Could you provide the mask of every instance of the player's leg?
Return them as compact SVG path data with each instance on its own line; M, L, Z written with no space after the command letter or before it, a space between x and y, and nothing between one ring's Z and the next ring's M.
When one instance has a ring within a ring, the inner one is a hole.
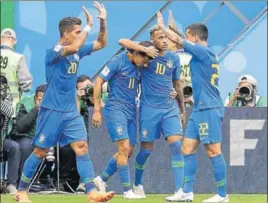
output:
M93 181L95 176L92 162L90 158L89 154L86 131L84 123L83 118L79 115L68 113L67 118L65 121L64 126L60 140L60 145L63 146L70 144L76 155L77 170L80 176L81 181L85 184L86 189L86 193L88 197L89 202L101 202L110 200L114 196L114 192L105 193L99 192L96 189Z
M182 150L184 157L184 180L183 191L182 200L189 201L193 201L194 197L193 188L194 190L194 185L197 169L197 160L196 151L200 143L200 141L199 140L188 137L185 137L183 141L183 145Z
M184 163L184 159L182 153L182 128L179 116L178 108L172 108L174 109L167 110L164 114L162 122L162 132L164 136L167 140L170 147L171 152L172 168L173 176L173 180L175 187L175 194L172 196L166 198L167 201L175 201L180 198L182 186L183 185Z
M134 193L141 196L142 198L146 198L146 197L143 186L143 176L147 159L148 159L152 152L154 144L154 142L141 142L140 150L136 157L135 170L135 179L133 189Z
M175 108L165 113L165 114L162 121L162 130L163 134L167 140L170 147L171 153L172 164L173 178L176 192L180 190L182 187L183 183L184 163L184 159L182 153L182 135L183 133L178 110L179 109Z
M213 196L213 197L203 201L208 203L211 202L230 202L226 190L226 163L223 155L221 149L221 131L222 121L224 109L218 108L212 109L204 110L202 114L204 119L199 125L200 129L200 137L201 141L205 146L208 156L211 160L215 179L217 187L217 195Z
M115 154L115 155L111 157L103 171L100 176L96 177L94 180L94 182L98 190L101 191L105 192L107 187L106 184L111 176L112 176L118 171L116 159L117 160L118 153ZM136 144L136 121L134 121L130 120L129 122L128 120L128 131L130 142L130 149L129 153L128 158L131 158L133 154L134 148Z
M30 202L27 194L28 190L29 184L37 169L41 161L46 155L50 147L55 145L57 141L58 137L57 135L61 130L62 119L61 113L46 109L40 108L38 117L37 122L36 134L32 142L33 145L36 146L34 150L25 162L22 172L20 182L18 188L18 192L15 196L16 201L21 202Z
M184 181L182 197L182 201L193 201L194 197L193 189L194 185L195 178L197 170L197 163L196 150L199 146L200 142L198 135L198 130L197 125L195 121L196 120L196 116L193 112L188 122L187 127L185 131L185 135L183 141L182 151L184 156Z
M143 176L146 163L153 150L154 142L156 139L160 138L160 133L161 129L160 124L161 118L159 118L159 112L156 108L149 107L142 105L140 108L140 139L141 143L140 150L136 157L135 170L135 180L133 189L136 194L140 195L144 198L146 197L144 192L143 185Z
M107 186L106 184L111 177L116 173L118 169L117 166L117 153L111 157L101 174L94 179L94 182L97 189L102 192L106 192L106 188Z
M184 178L183 177L184 182L183 189L178 190L174 195L166 198L167 201L189 201L189 202L193 201L193 189L194 179L197 167L196 162L191 159L188 158L191 157L196 157L195 152L199 144L199 140L198 136L193 119L190 118L188 122L183 141L182 146L182 153L184 160L184 172L183 170ZM187 186L188 190L184 191L185 190L185 186Z

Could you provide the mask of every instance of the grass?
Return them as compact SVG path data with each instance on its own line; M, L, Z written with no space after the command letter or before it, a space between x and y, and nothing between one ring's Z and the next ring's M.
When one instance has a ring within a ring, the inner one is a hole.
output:
M32 198L33 203L87 203L86 198L85 196L81 195L31 195L31 200ZM241 195L233 194L235 195L230 195L230 203L267 203L267 194L259 194L245 195ZM127 203L125 202L132 203L166 203L165 199L166 195L148 195L147 199L143 200L124 200L121 195L116 195L116 197L111 201L108 203ZM13 196L11 195L1 195L1 203L14 203ZM205 195L201 194L203 195L195 195L195 199L194 203L200 203L205 199L211 196L212 195Z

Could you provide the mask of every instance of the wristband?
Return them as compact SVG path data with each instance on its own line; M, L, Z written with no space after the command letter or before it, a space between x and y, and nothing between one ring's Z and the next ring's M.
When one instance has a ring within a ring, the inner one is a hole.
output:
M91 26L87 25L84 27L84 31L87 32L89 32L91 30Z

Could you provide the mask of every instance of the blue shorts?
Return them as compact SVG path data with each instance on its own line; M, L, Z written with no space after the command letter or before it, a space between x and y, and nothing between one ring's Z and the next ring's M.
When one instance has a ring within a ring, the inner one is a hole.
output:
M136 123L136 117L130 118L129 118L123 113L119 111L117 111L106 116L106 124L108 131L109 134L111 138L112 142L114 142L122 140L129 139L131 145L134 146L137 144L136 137L136 130L137 132Z
M37 120L36 127L36 132L35 136L32 141L32 144L40 148L49 148L55 146L59 141L60 146L64 146L77 141L87 141L87 135L84 121L78 111L70 112L61 112L48 109L40 107Z
M144 105L141 105L140 110L140 141L143 142L152 142L160 138L160 134L162 133L165 138L166 138L172 135L181 135L183 134L181 125L181 121L179 115L179 111L177 106L172 107L174 108L166 109L161 109Z
M189 119L185 133L185 138L189 138L197 140L204 144L216 143L220 143L221 142L222 132L222 121L224 114L224 108L212 108L210 109L206 109L198 111L192 113Z

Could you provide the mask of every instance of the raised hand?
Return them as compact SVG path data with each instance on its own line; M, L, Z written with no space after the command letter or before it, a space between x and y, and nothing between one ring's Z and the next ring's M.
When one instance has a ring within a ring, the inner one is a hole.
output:
M93 25L93 20L92 16L89 12L85 6L82 7L84 12L86 16L87 22L87 23L91 28Z
M160 11L157 11L157 23L160 27L164 26L164 22L163 17Z
M94 1L94 5L99 12L99 15L97 17L102 20L106 20L107 16L107 12L103 4L101 4L96 1Z
M169 15L168 26L171 28L175 29L176 25L175 27L175 21L171 10L169 10Z

